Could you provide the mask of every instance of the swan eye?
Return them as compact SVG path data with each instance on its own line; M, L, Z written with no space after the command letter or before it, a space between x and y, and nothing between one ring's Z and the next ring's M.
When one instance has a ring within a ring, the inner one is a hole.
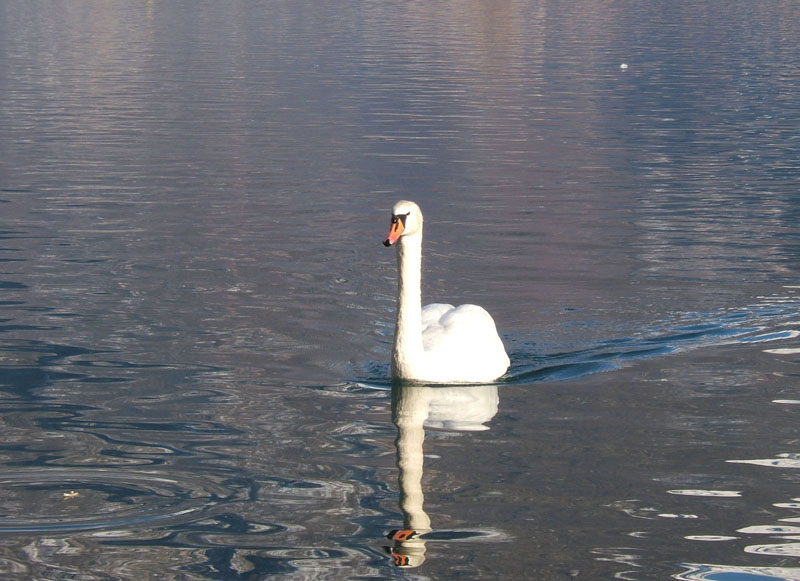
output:
M391 223L396 224L399 220L405 228L405 226L406 220L410 213L409 211L409 213L397 215L393 215Z

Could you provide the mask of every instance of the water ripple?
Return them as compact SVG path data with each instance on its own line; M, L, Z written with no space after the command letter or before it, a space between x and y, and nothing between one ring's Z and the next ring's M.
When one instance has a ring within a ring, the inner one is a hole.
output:
M785 327L798 325L796 315L800 307L800 300L791 288L788 296L760 297L760 302L750 306L717 312L686 314L680 317L683 322L679 324L656 323L630 336L608 339L570 351L538 354L535 341L515 338L510 339L512 366L504 382L518 384L542 381L565 380L580 377L588 374L608 371L628 365L638 360L706 347L733 344L763 343L793 339L800 336L800 330ZM795 347L766 350L776 354L795 353Z
M591 374L611 371L643 359L664 356L705 347L739 344L767 343L800 338L800 329L786 327L800 326L796 316L800 308L800 297L794 296L794 287L788 287L788 294L760 298L760 302L746 307L706 313L686 313L676 317L680 323L657 322L643 328L628 336L610 338L569 350L542 353L535 337L505 336L512 364L507 374L498 384L526 384L535 382L568 380ZM364 390L385 390L391 388L389 365L385 362L369 361L362 369L362 374L354 383L338 388L326 386L319 389L353 392ZM783 348L765 349L765 352L776 354L795 354L800 348Z
M198 519L202 512L223 501L229 501L241 496L240 490L204 479L194 479L152 471L125 469L117 466L108 469L98 468L87 469L47 467L30 468L14 472L6 471L0 480L5 512L0 518L0 534L21 533L47 533L132 527L158 524L164 526Z

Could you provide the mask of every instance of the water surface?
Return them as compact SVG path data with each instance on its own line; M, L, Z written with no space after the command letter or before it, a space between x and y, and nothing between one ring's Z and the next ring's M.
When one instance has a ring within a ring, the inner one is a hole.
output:
M0 569L7 579L258 579L281 575L293 578L800 579L800 451L797 440L800 228L797 195L800 155L800 19L794 2L535 2L266 2L2 4L0 12ZM426 215L424 293L426 301L479 302L493 314L513 361L509 374L493 387L392 389L388 374L395 292L394 256L381 245L394 201L416 199ZM423 531L411 538L386 536L407 527Z

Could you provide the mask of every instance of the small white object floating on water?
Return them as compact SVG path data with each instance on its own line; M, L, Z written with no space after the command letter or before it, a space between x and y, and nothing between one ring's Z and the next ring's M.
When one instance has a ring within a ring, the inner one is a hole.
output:
M619 67L623 71L628 69L628 64L626 63L621 63Z

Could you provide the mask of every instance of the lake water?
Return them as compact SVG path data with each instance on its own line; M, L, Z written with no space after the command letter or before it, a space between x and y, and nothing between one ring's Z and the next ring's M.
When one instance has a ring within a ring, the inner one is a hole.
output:
M75 2L0 2L0 575L5 579L536 579L800 580L800 11L796 1L647 2L590 0L154 2ZM426 215L424 293L426 301L477 302L493 313L513 362L508 375L493 386L392 388L389 367L396 288L394 251L381 245L395 200L417 200ZM388 538L392 530L419 528L414 539Z

